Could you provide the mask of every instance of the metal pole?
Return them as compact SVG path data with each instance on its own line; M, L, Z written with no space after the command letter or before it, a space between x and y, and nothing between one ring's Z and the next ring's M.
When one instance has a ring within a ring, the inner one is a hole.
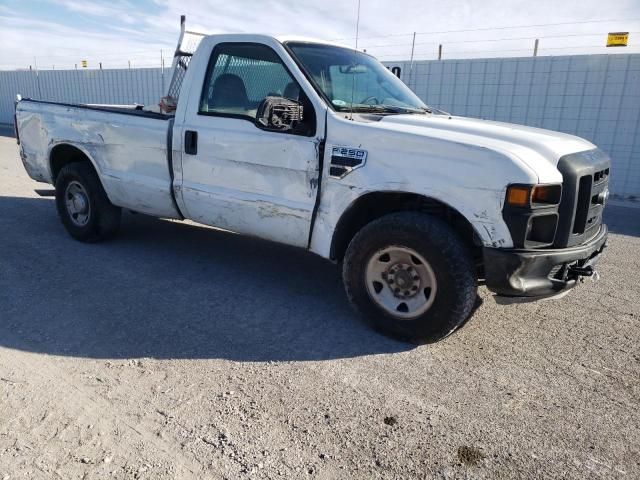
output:
M410 63L410 69L409 74L408 85L410 88L411 84L412 78L412 73L414 61L414 52L415 46L416 32L414 32L413 35L412 46L411 50Z
M441 60L442 58L442 44L440 44L438 50L438 60Z
M537 57L538 52L539 40L540 39L535 39L534 49L533 56L536 57Z
M99 62L99 69L102 70L102 62Z
M40 87L39 74L37 64L37 59L34 55L34 61L36 80L36 84L38 92L38 96L41 100L42 99L41 86Z
M164 62L163 51L162 49L160 50L161 56L161 66L160 64L161 70L161 78L162 90L163 90L162 94L164 94L165 85L164 72Z

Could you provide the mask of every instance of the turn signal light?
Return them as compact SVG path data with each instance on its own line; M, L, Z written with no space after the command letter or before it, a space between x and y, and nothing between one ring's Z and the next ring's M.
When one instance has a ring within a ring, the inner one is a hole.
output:
M530 207L536 205L556 205L560 203L562 189L561 185L537 185L533 186L525 185L513 185L508 187L507 191L506 200L507 205L515 207Z
M530 205L531 193L531 187L527 186L510 186L507 191L507 202L510 206L521 207L525 207Z

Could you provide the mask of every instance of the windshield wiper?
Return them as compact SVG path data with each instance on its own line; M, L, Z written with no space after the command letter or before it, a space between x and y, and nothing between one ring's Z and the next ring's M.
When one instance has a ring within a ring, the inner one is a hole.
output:
M431 113L431 111L427 109L389 105L372 104L370 105L355 105L350 108L345 106L345 110L350 110L354 112L387 113L401 114L406 113Z

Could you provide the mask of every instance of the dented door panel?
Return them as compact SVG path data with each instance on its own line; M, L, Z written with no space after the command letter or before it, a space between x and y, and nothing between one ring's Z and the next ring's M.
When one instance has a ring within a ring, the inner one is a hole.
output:
M313 211L317 200L319 180L319 146L323 138L326 107L302 73L278 41L270 37L233 35L204 39L190 63L185 80L188 85L188 97L182 96L176 114L176 123L181 126L174 131L174 147L184 141L185 131L196 131L198 136L196 154L188 154L183 146L179 155L180 165L173 161L179 193L176 197L186 216L194 221L300 247L308 247ZM278 55L290 74L313 104L313 110L306 111L304 115L316 115L316 134L310 137L260 129L250 119L225 116L200 114L200 98L211 54L217 43L239 43L248 42L266 45Z
M262 131L247 120L220 117L200 116L185 125L184 130L198 130L198 155L183 154L182 171L182 195L187 215L194 221L303 247L307 245L311 216L317 193L317 155L316 142L312 138Z

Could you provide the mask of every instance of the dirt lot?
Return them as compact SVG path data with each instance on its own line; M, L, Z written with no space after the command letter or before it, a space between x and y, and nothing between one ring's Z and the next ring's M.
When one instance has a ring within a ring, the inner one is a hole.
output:
M415 347L383 338L360 323L349 308L335 266L302 251L212 230L134 215L125 216L121 237L109 244L85 245L71 240L57 220L52 200L35 195L34 188L47 188L28 179L19 161L14 139L0 136L0 479L103 478L536 478L640 478L640 208L608 206L607 219L613 232L598 284L588 282L560 301L506 307L496 305L486 290L480 289L484 304L464 328L439 344Z

